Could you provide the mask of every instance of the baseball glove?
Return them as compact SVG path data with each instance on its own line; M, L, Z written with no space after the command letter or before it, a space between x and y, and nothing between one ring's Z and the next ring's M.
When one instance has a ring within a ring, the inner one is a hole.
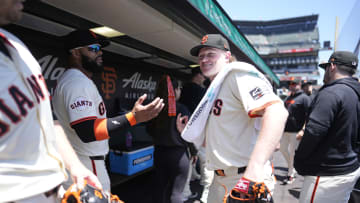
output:
M263 183L257 183L242 177L238 182L235 187L231 190L229 194L226 192L223 203L273 203L273 199L269 190L266 185L262 182Z
M68 188L62 199L61 203L125 203L119 199L117 195L113 195L109 194L109 195L105 194L103 191L96 188L88 184L87 185L85 180L85 185L83 189L75 191L73 191L73 188L75 188L75 184L74 184Z

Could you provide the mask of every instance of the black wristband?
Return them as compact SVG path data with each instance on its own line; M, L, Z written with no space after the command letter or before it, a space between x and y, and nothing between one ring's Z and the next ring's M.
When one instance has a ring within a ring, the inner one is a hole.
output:
M126 115L122 115L111 118L108 118L107 121L107 127L109 136L111 137L114 135L118 134L119 132L120 131L128 129L130 126L130 124L127 118L126 119Z

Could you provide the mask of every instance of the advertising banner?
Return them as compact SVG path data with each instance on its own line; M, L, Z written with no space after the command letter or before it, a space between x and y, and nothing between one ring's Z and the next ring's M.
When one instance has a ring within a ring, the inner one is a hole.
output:
M147 103L155 98L155 93L157 82L161 76L161 72L150 72L152 71L145 72L135 67L130 67L121 63L115 64L108 64L104 61L105 66L103 71L92 78L98 89L103 99L106 106L108 116L113 116L123 112L129 111L138 98L143 94L147 94L147 98L144 103ZM25 41L25 42L41 66L43 75L46 81L50 95L53 95L57 79L65 72L68 67L67 63L68 59L67 53L56 45L56 42L37 43L33 43L32 41Z

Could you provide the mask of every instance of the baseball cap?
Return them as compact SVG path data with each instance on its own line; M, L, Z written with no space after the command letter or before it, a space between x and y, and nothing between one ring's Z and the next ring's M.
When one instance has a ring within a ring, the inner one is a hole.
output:
M222 35L218 34L210 34L203 36L203 37L200 44L194 47L190 50L190 54L193 56L198 56L200 49L205 47L209 47L216 48L226 51L230 51L229 44L228 42Z
M191 74L193 75L197 75L195 74L201 73L200 67L196 67L191 69Z
M109 45L110 43L108 39L102 36L98 35L97 35L93 32L87 29L85 29L87 30L81 29L79 30L75 30L64 36L65 46L66 50L70 50L79 47L87 46L93 44L99 44L102 46L100 47L105 47Z
M324 69L331 63L342 65L344 65L351 68L356 69L358 64L358 59L356 55L351 52L347 51L335 51L330 57L327 63L325 63L319 64L320 67Z
M301 80L291 80L289 83L289 85L294 85L301 84Z
M303 88L304 87L307 85L312 85L312 82L304 82L301 87Z

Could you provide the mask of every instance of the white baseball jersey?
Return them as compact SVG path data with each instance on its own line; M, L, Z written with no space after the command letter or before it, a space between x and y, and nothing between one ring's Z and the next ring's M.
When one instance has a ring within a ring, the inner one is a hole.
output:
M105 155L109 152L108 140L97 141L86 143L82 142L76 132L71 126L72 125L91 119L102 118L106 118L106 113L105 106L96 86L91 79L90 79L78 69L69 69L59 78L53 97L53 105L55 113L75 151L80 155L85 156L94 156Z
M44 78L41 73L41 68L35 59L25 45L20 40L10 33L0 28L0 33L4 34L12 45L5 43L10 53L11 58L0 51L0 144L0 197L1 201L10 202L25 198L42 193L51 189L58 185L65 179L66 175L63 163L60 156L56 150L56 140L48 90L47 89Z
M256 118L262 115L263 111L266 107L274 102L283 102L273 92L270 83L264 80L259 74L261 74L254 67L254 71L250 73L234 70L227 75L223 82L210 114L204 131L206 142L206 147L207 167L209 170L226 169L232 166L239 167L246 166L249 160L251 152L252 152L258 136L262 119Z

